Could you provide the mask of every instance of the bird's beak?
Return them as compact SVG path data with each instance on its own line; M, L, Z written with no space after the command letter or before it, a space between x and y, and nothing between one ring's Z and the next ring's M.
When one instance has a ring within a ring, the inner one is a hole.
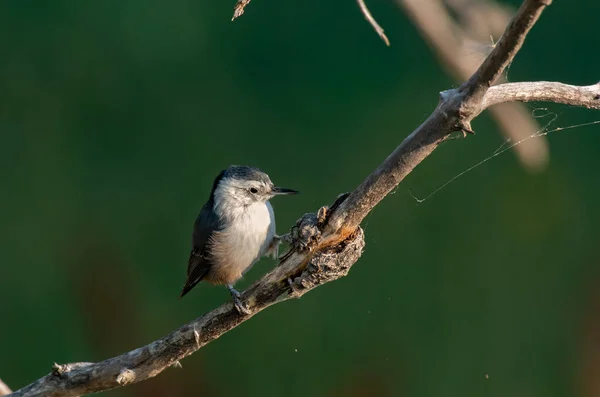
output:
M272 194L275 195L290 195L297 194L300 192L295 190L277 187L273 187L271 191Z

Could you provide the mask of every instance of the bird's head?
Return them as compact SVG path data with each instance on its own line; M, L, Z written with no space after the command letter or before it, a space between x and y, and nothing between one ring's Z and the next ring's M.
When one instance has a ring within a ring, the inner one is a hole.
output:
M288 195L300 193L298 191L290 189L277 187L272 183L268 175L257 168L246 166L242 166L232 165L220 173L215 180L213 185L212 196L216 203L222 202L226 202L233 205L247 206L257 202L265 202L277 195Z

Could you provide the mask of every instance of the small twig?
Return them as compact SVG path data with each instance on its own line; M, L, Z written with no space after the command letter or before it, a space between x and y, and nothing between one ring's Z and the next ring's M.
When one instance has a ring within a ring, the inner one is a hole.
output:
M4 396L9 394L13 392L12 391L0 378L0 396Z
M245 7L249 4L251 0L238 0L235 6L234 7L234 13L232 18L232 22L233 21L237 18L243 15Z
M383 28L379 25L370 12L364 1L365 0L357 0L358 5L361 11L365 18L370 24L374 29L379 36L389 48L390 42L384 32Z

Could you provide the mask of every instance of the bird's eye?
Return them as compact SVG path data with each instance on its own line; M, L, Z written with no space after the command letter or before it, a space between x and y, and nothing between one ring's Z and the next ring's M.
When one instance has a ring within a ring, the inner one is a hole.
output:
M250 192L254 194L258 193L258 190L255 188L250 188Z

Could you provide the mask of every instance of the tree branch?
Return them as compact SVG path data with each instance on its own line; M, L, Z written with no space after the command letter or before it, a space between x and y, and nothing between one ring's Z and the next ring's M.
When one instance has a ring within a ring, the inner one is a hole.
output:
M490 36L499 37L504 31L514 12L512 8L495 0L444 0L445 4L453 10L464 29L479 42L483 42L489 40Z
M527 34L533 26L546 6L550 4L551 0L525 0L507 27L503 35L491 52L471 78L457 89L448 90L442 93L438 106L425 122L406 138L374 172L360 185L352 193L333 214L328 225L327 234L331 236L343 236L355 229L369 212L445 139L453 132L459 130L471 132L470 121L483 110L483 98L492 83L513 59L522 45Z
M460 23L456 23L442 0L396 0L414 23L426 41L435 52L448 73L461 82L469 79L481 64L486 54L492 47L491 38L500 36L510 20L510 15L506 7L501 6L492 0L445 0L446 4L453 9ZM522 103L508 103L491 109L491 116L499 124L501 132L510 141L517 142L537 132L541 127ZM528 141L514 147L518 160L529 170L536 171L545 167L550 156L546 137ZM496 83L506 82L501 76Z
M534 1L524 1L517 12L517 16L512 19L502 36L490 54L471 78L463 86L472 97L478 97L482 96L501 74L513 59L521 48L527 34L536 22L545 8L551 4L552 0L536 0Z
M365 18L374 29L379 36L389 48L390 44L388 37L385 34L383 29L378 23L372 15L369 10L364 0L356 0L361 12ZM234 7L234 13L232 19L232 21L244 14L245 8L250 2L252 0L237 0L237 1Z
M169 367L179 366L179 361L273 304L297 297L321 285L344 276L361 255L364 244L364 232L359 228L342 243L316 251L321 231L330 211L329 207L322 207L317 214L305 214L292 230L293 247L284 257L280 265L249 287L240 297L246 302L252 314L245 316L239 314L230 301L174 331L168 335L149 344L116 357L97 363L76 363L61 365L55 364L51 373L31 384L11 394L12 397L43 397L74 396L107 390L139 382L157 375ZM343 195L331 208L332 210L347 196Z
M234 8L234 13L232 19L232 21L244 14L245 8L250 2L252 0L238 0L235 5Z
M453 21L440 0L396 0L396 3L400 6L413 22L423 37L436 53L444 65L447 65L447 71L461 81L468 79L479 65L482 59L473 59L466 56L462 50L463 47L461 41L464 37L460 27Z
M364 1L365 0L357 0L357 3L361 11L365 18L388 47L390 46L389 40L385 34L383 29L374 18L370 12Z
M600 109L600 82L596 84L588 86L575 86L557 82L523 82L519 83L507 83L491 87L485 95L482 104L483 109L491 106L508 102L517 101L525 102L540 101L551 102L584 107L591 109Z
M340 195L331 207L323 207L315 214L305 214L291 230L292 248L281 259L280 265L249 287L241 296L252 314L245 316L239 315L230 302L223 305L172 332L168 335L145 346L98 363L82 363L55 365L51 373L11 395L13 396L73 396L110 389L138 382L157 375L169 367L178 365L179 361L271 305L299 296L321 285L345 276L361 255L364 245L363 231L359 226L363 218L411 171L455 130L470 130L469 122L488 106L512 100L543 99L586 106L592 103L587 93L585 98L573 94L577 89L585 91L585 87L559 86L565 95L547 93L545 85L532 84L529 94L523 95L514 85L504 84L488 90L488 85L513 58L527 33L548 1L525 0L501 40L476 74L459 88L442 92L440 102L428 119L404 140L370 176L350 194Z

